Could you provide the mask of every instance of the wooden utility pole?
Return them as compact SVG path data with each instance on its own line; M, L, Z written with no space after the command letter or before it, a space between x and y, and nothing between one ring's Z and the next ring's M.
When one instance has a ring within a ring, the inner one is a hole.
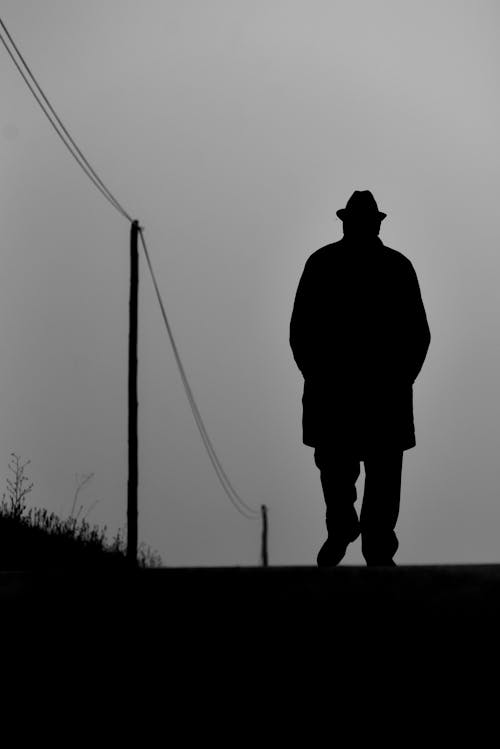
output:
M129 348L128 371L128 486L127 509L127 562L134 568L137 564L138 528L138 448L137 419L138 409L137 386L137 353L138 319L138 243L139 223L136 219L131 225L130 242L130 296L129 319Z
M261 505L262 521L262 533L261 556L262 566L267 568L268 564L268 534L267 511L267 505Z

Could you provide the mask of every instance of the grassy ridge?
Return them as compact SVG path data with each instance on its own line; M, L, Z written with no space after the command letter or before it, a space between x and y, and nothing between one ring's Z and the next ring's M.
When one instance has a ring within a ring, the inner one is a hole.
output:
M56 514L41 508L27 508L26 499L33 486L24 474L24 470L30 461L21 464L17 455L12 453L13 458L8 468L15 474L13 479L7 479L8 499L4 493L0 506L0 570L20 570L52 568L120 567L126 565L126 543L120 530L110 542L107 538L107 528L93 525L72 515L63 519ZM162 565L161 557L142 543L138 551L138 561L140 567L157 567Z

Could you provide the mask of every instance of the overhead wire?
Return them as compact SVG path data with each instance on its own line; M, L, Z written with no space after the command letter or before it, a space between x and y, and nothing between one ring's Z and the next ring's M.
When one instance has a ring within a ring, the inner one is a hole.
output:
M42 110L60 139L85 173L101 193L116 210L132 224L133 220L101 179L84 155L61 120L42 89L4 23L0 17L0 25L43 100L41 100L0 31L0 39L17 69ZM208 455L222 487L234 507L243 515L249 519L255 519L259 516L259 512L247 504L235 490L222 466L208 434L185 372L165 309L160 291L156 279L143 233L143 228L139 226L139 234L167 331L191 409Z
M63 133L59 129L31 84L22 68L0 31L0 39L20 74L52 126L61 140L83 170L99 190L115 209L132 223L132 218L121 205L104 183L88 161L53 108L25 60L4 23L0 17L0 25L30 77Z
M233 487L221 464L208 434L187 378L165 309L161 295L150 259L143 232L143 228L139 226L139 234L151 275L165 324L186 393L198 428L210 459L223 488L231 502L241 513L250 519L254 519L259 515L258 511L249 506L240 496Z

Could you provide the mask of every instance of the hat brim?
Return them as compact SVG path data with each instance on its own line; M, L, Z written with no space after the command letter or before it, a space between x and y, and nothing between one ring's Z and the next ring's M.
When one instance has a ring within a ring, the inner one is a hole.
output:
M355 213L351 213L344 208L342 208L336 211L336 215L342 220L346 217L350 215L355 215L362 216L363 214L362 212L357 214ZM379 211L377 211L377 214L381 221L387 217L387 214Z

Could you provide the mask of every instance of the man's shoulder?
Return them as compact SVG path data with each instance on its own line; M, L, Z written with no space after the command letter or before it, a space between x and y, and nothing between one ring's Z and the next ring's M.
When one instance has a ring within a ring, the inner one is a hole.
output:
M407 256L402 252L382 244L381 246L384 252L389 259L395 263L399 263L406 266L411 265L411 262Z
M305 266L309 269L315 268L319 270L326 264L330 264L331 262L343 264L352 254L341 239L336 242L330 243L319 248L310 254L306 260ZM412 263L408 257L402 252L387 246L380 240L373 252L380 260L387 263L395 272L410 273L414 272L414 268ZM368 257L375 256L369 254Z
M349 249L345 245L343 241L339 241L327 244L321 247L310 254L306 262L315 262L324 259L330 259L338 253L344 255L345 253L349 254ZM387 246L381 242L374 250L374 252L379 251L390 261L404 265L411 265L411 262L407 256L400 251Z
M342 240L336 242L330 243L321 247L310 254L306 261L306 265L307 263L314 264L321 261L323 259L331 258L334 254L336 250L340 250L342 247Z
M394 270L408 276L412 276L416 273L412 262L403 252L394 249L387 246L383 245L383 251L387 261Z

